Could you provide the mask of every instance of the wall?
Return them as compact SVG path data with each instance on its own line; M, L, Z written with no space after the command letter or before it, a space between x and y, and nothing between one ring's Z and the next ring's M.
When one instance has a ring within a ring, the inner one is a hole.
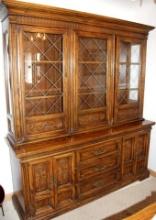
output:
M11 169L10 166L9 149L7 146L6 142L5 137L7 133L7 129L6 112L5 92L4 74L3 71L3 56L2 37L2 26L0 22L0 185L4 186L5 187L5 191L8 193L12 192L13 188L12 183Z
M27 2L31 2L45 4L49 4L55 6L94 13L123 19L132 21L151 25L156 26L156 15L155 11L156 9L156 5L153 0L143 0L143 4L140 8L139 0L135 2L128 0L81 0L77 1L55 0L50 1L46 0L27 0ZM0 65L1 69L0 80L0 92L1 96L0 109L0 123L1 121L0 132L0 184L3 184L5 187L7 192L12 192L12 181L10 167L10 163L8 149L4 140L6 133L6 119L5 102L4 83L2 67L3 66L2 53L2 47L1 24L0 26ZM155 84L156 80L156 76L155 72L156 68L156 63L155 59L156 55L156 29L150 33L148 42L147 55L146 81L145 89L144 112L144 117L151 120L156 121L156 99L154 99L154 94L156 94L156 88ZM151 145L150 149L149 162L149 168L156 171L156 162L155 158L156 152L156 128L154 128L152 132ZM5 172L3 171L5 166Z

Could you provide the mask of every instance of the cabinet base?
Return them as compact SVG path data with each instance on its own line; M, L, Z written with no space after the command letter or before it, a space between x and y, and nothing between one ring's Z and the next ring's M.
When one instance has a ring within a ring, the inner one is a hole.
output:
M32 217L28 217L25 211L23 204L23 198L22 193L15 193L12 198L15 209L16 209L19 216L20 220L49 220L54 217L58 216L67 212L68 211L72 210L90 202L108 194L123 187L135 182L136 181L141 181L149 177L149 172L147 169L147 172L146 172L142 175L137 178L130 181L131 180L122 183L122 185L120 184L115 186L111 189L106 191L101 192L97 195L91 197L84 200L79 201L75 202L72 206L68 207L64 208L66 209L58 210L57 212L49 213L48 215L36 216Z

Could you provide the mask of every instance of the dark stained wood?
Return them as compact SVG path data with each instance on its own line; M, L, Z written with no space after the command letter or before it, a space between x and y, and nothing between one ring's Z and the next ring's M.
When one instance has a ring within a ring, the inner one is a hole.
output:
M5 13L4 4L8 11L8 16L3 22L3 28L5 60L8 132L7 139L9 145L14 151L20 163L22 184L21 193L14 195L13 200L22 220L43 220L48 219L84 204L130 183L148 177L149 173L147 167L151 128L155 123L142 118L143 106L145 72L146 44L148 33L153 27L117 19L80 12L22 2L5 0L1 6L1 10Z

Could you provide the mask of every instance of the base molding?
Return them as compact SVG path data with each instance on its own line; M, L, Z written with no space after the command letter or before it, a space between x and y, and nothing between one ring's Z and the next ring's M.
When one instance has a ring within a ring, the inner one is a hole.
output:
M5 202L8 202L12 200L14 194L19 194L21 192L19 191L15 191L10 193L5 194Z
M7 202L12 200L12 195L13 197L14 192L10 193L9 193L5 195L5 201Z
M150 175L154 177L156 177L156 171L149 169Z

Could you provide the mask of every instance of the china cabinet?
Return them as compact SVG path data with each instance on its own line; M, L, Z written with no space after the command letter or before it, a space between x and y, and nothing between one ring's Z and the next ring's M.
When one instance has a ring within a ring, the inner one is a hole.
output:
M77 207L137 180L141 180L149 176L147 166L151 127L154 123L143 118L143 107L146 49L146 44L148 33L154 27L112 18L35 4L5 0L1 5L1 17L3 13L3 30L5 65L8 131L7 138L14 162L13 167L19 167L18 171L13 169L13 178L18 179L21 184L20 192L14 193L13 200L22 220L41 220L50 219L55 216Z

